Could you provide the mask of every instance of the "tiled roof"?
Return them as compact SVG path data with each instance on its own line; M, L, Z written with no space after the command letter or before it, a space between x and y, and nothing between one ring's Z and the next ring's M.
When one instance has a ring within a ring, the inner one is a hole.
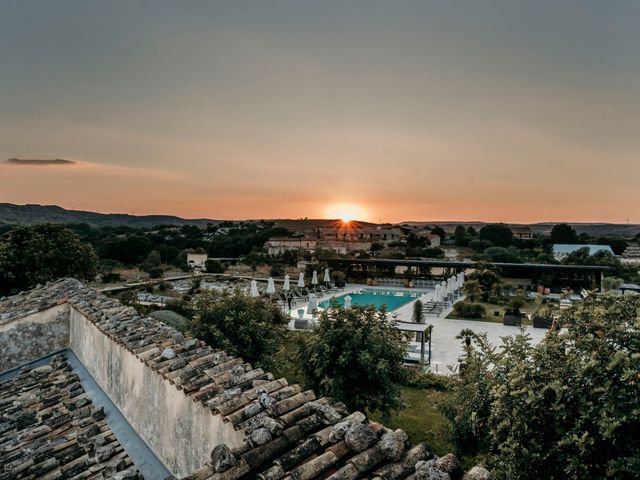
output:
M219 445L212 453L211 461L187 478L194 480L226 480L257 478L264 480L306 480L314 478L341 480L360 478L401 479L427 479L426 473L434 469L433 454L426 444L410 445L403 431L393 432L379 424L370 422L359 412L349 414L343 405L326 398L317 399L313 391L303 391L299 385L289 385L285 378L275 379L272 374L252 366L241 359L213 349L199 340L184 337L180 332L152 318L140 316L133 308L124 306L75 280L65 279L0 302L0 313L7 322L18 318L26 312L47 308L67 301L106 335L124 347L195 402L199 402L210 410L212 415L220 415L245 435L244 446L231 452L225 445ZM437 469L437 476L444 473Z
M96 478L137 479L142 478L130 459L109 428L104 419L104 411L95 407L82 388L76 374L72 372L63 356L59 355L51 363L32 369L24 368L19 375L0 384L0 480L38 479L47 480L74 478Z

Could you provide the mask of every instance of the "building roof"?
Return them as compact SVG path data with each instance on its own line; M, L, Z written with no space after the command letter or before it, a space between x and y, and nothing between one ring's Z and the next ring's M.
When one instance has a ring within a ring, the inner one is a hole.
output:
M126 349L194 402L199 402L214 415L219 415L244 435L243 446L232 451L222 443L213 450L210 461L186 478L192 480L226 480L260 478L264 480L330 478L334 480L362 477L380 477L386 479L404 479L426 468L424 462L435 458L427 443L412 445L402 430L392 431L377 423L368 421L362 412L347 412L344 405L327 398L317 398L313 391L305 391L298 385L289 385L286 379L274 376L222 351L212 349L201 341L184 336L176 330L153 318L140 316L132 307L126 307L73 279L65 279L0 301L0 318L9 323L30 313L68 302L104 334ZM21 388L49 389L57 377L51 371L20 380ZM26 450L20 457L27 463L38 460L36 451ZM0 460L0 480L5 480L9 467ZM56 363L55 372L65 369L62 363Z
M82 387L77 374L73 372L63 355L56 355L49 363L33 368L23 368L18 374L0 382L0 480L79 478L104 478L139 479L143 478L106 423L104 410L95 406Z
M590 256L600 251L604 251L613 255L615 254L609 245L585 244L553 244L553 254L569 254L579 250L583 248L588 248Z

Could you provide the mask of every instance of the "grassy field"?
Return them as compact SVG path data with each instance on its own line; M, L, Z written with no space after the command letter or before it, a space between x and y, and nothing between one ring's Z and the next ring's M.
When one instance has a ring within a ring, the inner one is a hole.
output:
M406 407L385 418L378 412L370 413L370 418L381 423L390 428L395 429L399 428L405 431L413 443L425 441L431 446L436 454L443 455L453 451L453 446L446 440L446 433L449 422L437 408L437 403L445 398L450 393L417 388L403 387L401 397Z

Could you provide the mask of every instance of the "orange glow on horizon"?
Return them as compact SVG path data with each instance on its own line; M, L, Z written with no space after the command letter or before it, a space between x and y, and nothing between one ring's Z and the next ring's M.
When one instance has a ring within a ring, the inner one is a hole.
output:
M362 207L356 204L347 203L331 204L326 210L326 214L327 218L338 218L346 225L355 220L367 220L368 216L366 210Z

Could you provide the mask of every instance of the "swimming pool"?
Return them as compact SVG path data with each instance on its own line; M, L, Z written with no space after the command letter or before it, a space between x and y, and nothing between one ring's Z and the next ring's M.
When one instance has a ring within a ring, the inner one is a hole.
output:
M393 311L419 298L425 292L417 291L387 289L362 289L341 295L319 303L319 308L327 308L334 302L340 306L344 306L344 299L348 294L352 299L352 305L372 305L379 310L385 304L387 311Z

